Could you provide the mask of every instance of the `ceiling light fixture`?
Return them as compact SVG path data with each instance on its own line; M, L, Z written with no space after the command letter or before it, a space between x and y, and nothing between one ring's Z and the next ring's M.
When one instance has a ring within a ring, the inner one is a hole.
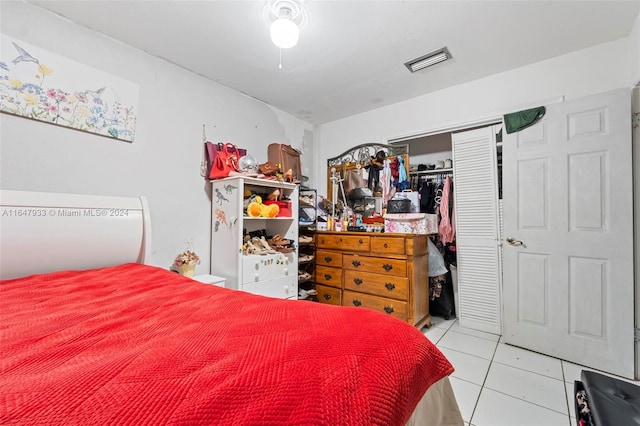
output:
M299 28L291 19L292 13L291 9L287 7L281 7L279 11L279 18L273 22L270 27L270 33L272 42L277 46L281 48L291 48L297 44L299 36Z
M295 46L298 42L300 30L308 23L308 14L306 9L299 0L267 0L263 8L263 18L270 28L271 39L274 44L281 49L287 49ZM281 50L279 55L282 56ZM282 67L280 62L280 69Z
M446 47L443 48L417 58L407 62L404 64L412 73L417 71L434 65L447 60L452 57L450 53Z

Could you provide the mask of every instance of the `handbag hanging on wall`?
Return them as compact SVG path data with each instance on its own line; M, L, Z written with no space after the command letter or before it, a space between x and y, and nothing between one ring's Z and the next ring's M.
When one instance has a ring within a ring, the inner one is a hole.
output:
M237 147L230 143L224 143L222 151L216 151L215 159L213 161L209 174L209 179L221 179L229 176L230 172L239 170L238 166L238 162L241 156Z

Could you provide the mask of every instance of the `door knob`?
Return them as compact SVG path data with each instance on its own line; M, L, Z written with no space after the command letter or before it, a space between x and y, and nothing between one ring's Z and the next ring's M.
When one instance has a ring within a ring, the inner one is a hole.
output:
M524 244L523 242L512 237L508 237L506 240L507 243L513 246L524 246Z

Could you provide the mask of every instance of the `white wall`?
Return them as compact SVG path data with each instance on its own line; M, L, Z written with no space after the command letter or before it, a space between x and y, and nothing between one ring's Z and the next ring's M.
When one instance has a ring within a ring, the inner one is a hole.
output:
M385 143L389 140L409 135L424 134L459 123L470 122L479 118L498 117L516 107L540 100L546 100L564 96L567 100L622 87L631 87L630 38L621 39L485 78L342 119L320 125L316 130L316 155L315 182L326 182L326 159L340 154L351 146L371 142ZM318 188L321 193L326 193L326 189Z
M215 141L231 141L246 149L261 162L266 161L268 143L281 142L304 148L303 163L310 169L314 127L290 115L212 82L167 62L125 45L29 4L3 1L0 5L1 25L3 33L141 85L136 137L133 144L0 113L0 186L5 189L112 195L148 196L152 218L152 263L159 266L169 267L177 253L185 248L184 239L192 240L203 261L195 273L209 273L210 218L210 190L199 173L202 150L202 125L206 124L208 139Z
M630 85L634 85L640 83L640 13L636 18L635 22L629 37L630 41L630 52L631 74Z
M443 133L436 135L421 137L402 142L402 144L409 144L410 160L410 166L416 166L420 164L431 165L435 165L438 160L452 159L452 144L451 133Z

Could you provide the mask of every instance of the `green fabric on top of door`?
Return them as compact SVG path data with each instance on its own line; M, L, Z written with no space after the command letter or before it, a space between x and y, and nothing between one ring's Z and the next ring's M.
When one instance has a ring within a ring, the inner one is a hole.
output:
M534 124L544 116L546 111L544 106L538 107L520 111L504 115L504 121L507 135L508 134L521 130Z

